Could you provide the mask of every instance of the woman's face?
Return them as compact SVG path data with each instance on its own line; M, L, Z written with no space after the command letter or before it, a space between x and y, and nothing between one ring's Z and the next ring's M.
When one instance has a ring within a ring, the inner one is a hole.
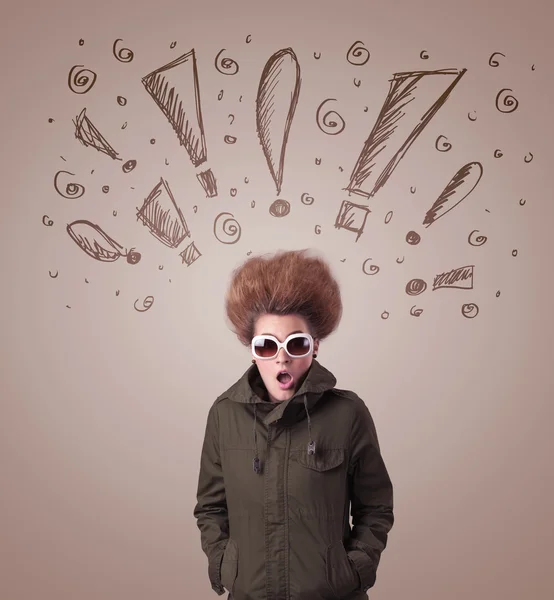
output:
M279 352L276 357L264 360L254 357L271 401L276 402L287 400L292 397L301 384L312 362L312 354L302 358L293 358L287 354L284 348L280 348ZM271 334L281 342L293 333L311 333L305 319L298 315L275 315L267 314L259 317L256 323L254 335ZM283 390L276 376L283 370L287 370L293 379L292 387ZM313 352L317 352L319 345L319 341L314 339L314 345Z

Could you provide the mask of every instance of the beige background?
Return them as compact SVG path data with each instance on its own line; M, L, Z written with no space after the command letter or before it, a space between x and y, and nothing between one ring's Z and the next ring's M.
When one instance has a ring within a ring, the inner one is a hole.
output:
M250 356L225 326L223 296L231 270L252 253L311 246L326 255L343 288L345 316L337 332L322 344L319 359L338 377L338 386L355 390L367 403L375 419L383 451L395 488L396 521L370 598L424 600L551 600L554 596L552 425L552 188L552 2L465 1L213 3L100 1L83 3L66 1L4 3L1 25L2 62L1 373L0 598L8 600L214 599L192 512L205 419L211 402L249 367ZM397 71L467 67L466 76L375 198L362 236L333 227L350 173ZM186 152L141 83L141 77L192 48L196 49L209 163L218 181L218 198L205 198ZM255 133L254 102L261 70L272 52L293 47L302 69L302 89L288 144L281 197L292 203L289 216L279 219L268 214L277 194ZM162 175L168 180L202 256L188 267L135 219L135 212ZM64 230L74 219L91 219L127 248L133 246L143 254L140 264L100 263L81 252ZM422 218L458 168L468 161L481 161L485 175L472 195L426 230ZM137 159L136 170L123 175L120 163L76 141L72 121L83 108L124 160ZM467 264L475 264L474 290L431 290L434 275ZM316 108L328 97L347 124L341 135L324 135L316 125ZM231 212L242 227L239 243L225 246L213 236L213 221L223 211ZM77 63L93 69L99 77L89 94L76 95L67 88L68 72ZM87 189L81 199L64 199L53 189L54 174L65 168ZM349 65L345 53L359 39L372 54L366 66ZM510 87L520 106L505 115L494 107L500 89ZM222 75L213 65L221 49L241 66L236 76ZM404 285L415 276L426 280L430 288L416 299L405 294ZM111 51L116 38L135 52L132 63L117 62ZM465 319L459 310L463 302L475 302L481 309L476 319ZM149 311L140 314L132 305L150 295L155 299ZM403 237L413 228L423 236L419 246L408 246ZM475 228L489 241L473 248L466 239ZM434 148L438 135L445 135L453 148L444 154ZM381 268L375 276L364 275L361 265L369 258ZM488 65L492 52L502 52L497 69ZM310 207L300 202L303 192L316 199ZM409 315L412 305L425 310L418 319ZM223 143L226 134L238 136L235 146ZM125 108L116 103L118 94L129 99ZM55 223L44 227L43 214Z

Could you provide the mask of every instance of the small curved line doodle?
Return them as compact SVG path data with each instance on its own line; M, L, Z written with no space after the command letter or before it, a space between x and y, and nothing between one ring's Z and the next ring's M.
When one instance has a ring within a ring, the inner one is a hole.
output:
M231 187L230 192L231 197L235 197L237 193L237 189L236 188L232 188Z
M54 276L50 270L49 273L49 274L51 278L57 278L59 273L58 270L57 270L55 275Z
M511 113L515 111L519 106L519 102L516 97L510 94L504 95L507 92L512 92L513 90L509 88L504 88L500 90L496 97L496 107L500 112L505 113ZM504 110L503 107L507 107Z
M79 41L79 46L83 46L84 44L84 39L81 38Z
M532 153L530 151L524 158L524 162L528 164L529 163L533 160L534 157Z
M223 89L221 90L220 91L218 95L218 101L221 101L224 95L224 91Z
M335 111L331 110L326 112L322 119L320 115L323 106L328 102L337 100L333 98L328 98L321 103L318 108L316 114L316 123L321 131L329 135L336 135L341 133L345 128L346 124L342 116ZM336 115L341 123L339 127L339 122L328 119L332 115ZM333 130L338 127L340 128L334 132Z
M420 58L423 60L425 60L429 59L429 55L427 51L426 50L422 50L420 54Z
M479 308L476 304L472 303L464 303L461 308L461 312L464 317L469 318L471 319L476 317L477 316L479 312Z
M314 54L313 55L316 60L319 60L321 57L321 52L314 52Z
M198 209L197 205L194 205L193 207L193 211L196 215Z
M338 167L340 172L343 172L343 170L342 166L340 166Z
M230 58L226 57L219 62L219 58L222 53L226 51L223 48L216 56L214 63L216 70L220 73L226 75L234 75L239 72L239 67L238 63L234 60Z
M502 151L500 149L496 149L494 152L494 157L497 158L501 158L503 155Z
M317 165L321 165L321 158L316 158L315 160L315 164Z
M117 216L117 210L114 210L112 214L113 214L114 218L115 217Z
M229 118L231 119L230 124L231 125L233 124L235 117L233 114L229 114L228 117Z
M409 281L406 286L405 291L407 295L412 296L416 296L422 294L427 288L426 282L422 279L417 279L417 278Z
M500 297L501 293L500 290L498 290L495 295L496 295L497 298Z
M120 290L116 290L116 297L120 295Z
M518 253L518 250L517 249L513 249L512 251L512 255L513 257L517 257Z
M355 87L359 88L361 85L361 79L354 78L353 81Z
M405 241L410 245L418 245L421 240L421 236L416 232L412 230L406 234L406 236Z
M411 186L410 188L410 192L413 194L415 194L416 190L416 187L415 186Z
M402 259L396 258L396 263L401 264L404 262L405 258L403 255Z
M365 266L367 262L372 260L373 259L369 258L364 261L364 262L362 266L362 270L364 274L369 275L373 275L377 274L380 270L380 267L374 264L370 265L369 272L366 271Z
M137 304L139 301L138 297L134 304L134 307L137 312L145 312L150 309L154 302L154 297L152 296L148 296L146 297L145 297L142 304L143 308L137 308Z
M389 318L390 314L389 312L385 310L381 314L381 319L386 320Z
M226 135L224 137L224 142L228 144L235 144L237 140L237 138L236 136Z
M255 200L252 200L251 203L251 208L254 208L256 203Z
M72 182L68 183L65 187L65 194L60 188L58 184L58 179L61 174L67 174L73 176L76 174L66 171L61 170L56 173L54 180L54 186L57 192L63 197L69 199L75 199L79 198L83 196L85 192L85 187L80 184Z
M252 252L251 250L247 252L247 256L249 256L253 253Z
M128 63L132 61L134 57L133 51L127 48L121 48L118 50L116 49L117 43L124 40L121 39L116 39L113 45L112 51L115 58L119 61L124 63Z
M344 258L339 261L343 263L346 261L346 258Z
M486 212L490 213L490 210L489 209L485 209Z
M137 163L137 161L133 159L131 159L127 161L122 165L122 171L127 174L128 173L132 171L136 167Z
M88 285L89 282L87 278L84 279L85 283L87 283Z
M159 265L158 269L161 271L162 269L163 271L164 266L163 265Z
M534 71L535 71L535 67L534 63L531 67L531 70Z
M524 206L526 204L526 200L522 198L519 200L519 204L522 206Z
M314 202L314 198L307 193L303 193L301 196L301 200L302 204L307 205L312 205Z
M249 183L249 178L247 177L244 178L244 183L247 184Z
M391 220L393 216L393 212L392 210L388 212L385 217L384 222L386 224L390 223Z
M71 68L68 77L68 85L71 91L77 94L87 94L94 85L98 76L94 71L84 68L85 65L76 65ZM83 67L81 70L76 73L73 72L80 67Z
M150 144L153 145L157 142L156 141L155 138L151 138L150 140Z
M318 224L316 224L314 230L317 236L321 234L321 226Z
M437 139L435 143L435 148L440 152L448 152L452 147L452 145L447 139L444 135L440 135ZM445 140L442 145L442 149L440 148L439 147L439 143L441 139L441 138Z
M370 57L370 53L361 41L355 41L348 50L346 56L347 61L351 64L355 66L363 66L369 61Z
M42 219L42 223L46 226L49 227L53 226L54 221L47 216L49 215L44 215Z
M48 121L50 123L52 123L56 121L52 118L49 118Z
M234 244L238 242L241 236L241 229L240 225L235 219L233 214L226 212L222 212L215 217L213 231L214 235L219 242L226 244ZM218 235L217 227L223 217L223 223L221 229L225 235L229 236L229 240L221 239Z
M174 49L176 46L177 42L175 41L173 41L170 45L170 49Z
M168 160L167 159L166 157L165 161L165 165L168 166L169 164Z
M500 52L495 52L490 56L489 61L488 65L489 64L492 67L498 67L500 63L496 60L493 60L496 55L498 55L504 57L506 55Z
M287 216L290 212L290 203L283 199L276 199L271 205L269 209L269 213L274 217L281 218Z
M410 310L410 315L416 317L420 317L423 312L423 309L419 308L420 309L416 308L416 305L413 305Z
M242 94L239 98L239 102L242 102L242 96L243 98Z
M117 96L117 101L118 105L123 106L124 106L127 104L127 100L125 97L121 96Z
M477 117L472 118L471 113L468 113L468 119L473 122L477 120ZM477 111L473 111L474 114Z
M251 36L252 38L251 34L248 34L246 38L246 42L248 45L251 41Z
M474 237L473 238L474 234L479 233L479 230L474 230L469 234L468 239L468 243L473 246L481 246L486 243L488 238L486 236L482 235L478 235Z
M126 128L128 124L126 121L122 126L121 128L122 130L126 129Z

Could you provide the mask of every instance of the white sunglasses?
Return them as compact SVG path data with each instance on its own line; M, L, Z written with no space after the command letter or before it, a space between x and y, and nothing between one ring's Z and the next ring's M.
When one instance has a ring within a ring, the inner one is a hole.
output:
M288 336L282 344L277 338L271 335L258 335L253 338L251 348L253 356L263 360L276 358L281 348L284 348L287 354L292 358L301 358L309 355L313 349L313 339L311 335L306 333L296 333Z

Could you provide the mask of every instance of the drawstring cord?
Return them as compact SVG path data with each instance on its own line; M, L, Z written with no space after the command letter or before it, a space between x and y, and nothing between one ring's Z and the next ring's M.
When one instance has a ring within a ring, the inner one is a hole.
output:
M311 422L308 407L307 400L307 396L308 395L304 394L304 405L307 417L308 425L308 429L309 441L307 449L308 455L315 455L315 443L312 438L311 427Z
M254 403L254 430L255 452L255 456L253 460L253 469L256 474L261 474L261 465L259 457L258 445L257 430L257 405L258 404Z

